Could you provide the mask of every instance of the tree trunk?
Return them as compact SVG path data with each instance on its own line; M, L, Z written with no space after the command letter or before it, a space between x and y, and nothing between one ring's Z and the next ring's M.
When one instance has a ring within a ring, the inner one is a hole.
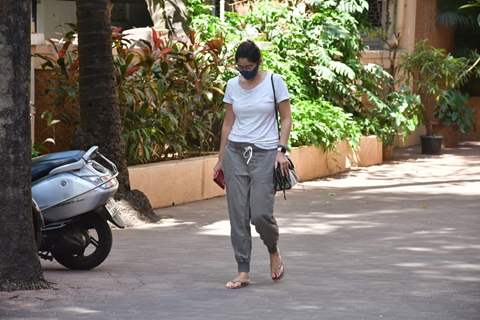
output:
M421 93L421 99L423 103L422 113L423 121L424 124L426 129L426 134L427 136L431 136L435 133L433 133L434 111L436 100L430 95L426 93Z
M187 34L185 30L187 30L187 10L183 1L181 0L145 0L150 15L154 24L154 27L158 32L163 30L168 32L170 36L174 36L181 39L188 40Z
M80 142L85 147L96 145L100 146L100 151L115 163L119 170L119 191L115 198L127 200L127 204L121 206L120 211L128 211L137 216L144 217L153 223L158 220L152 209L149 201L144 194L138 191L134 192L130 191L130 186L126 156L125 144L121 136L122 132L121 116L117 100L114 78L114 69L112 52L111 11L111 2L107 0L77 0L77 13L79 68L80 127L81 135Z
M130 186L125 151L125 145L121 137L122 130L121 119L116 95L114 79L114 69L112 52L111 27L111 5L109 0L77 0L78 45L79 61L80 65L79 72L80 124L82 135L82 144L86 147L93 145L98 145L102 153L115 162L119 170L118 180L120 184L119 193L130 191Z
M20 290L42 288L46 288L47 284L43 278L33 234L31 186L31 148L29 103L30 57L30 0L0 0L0 63L2 70L0 77L0 198L0 291Z

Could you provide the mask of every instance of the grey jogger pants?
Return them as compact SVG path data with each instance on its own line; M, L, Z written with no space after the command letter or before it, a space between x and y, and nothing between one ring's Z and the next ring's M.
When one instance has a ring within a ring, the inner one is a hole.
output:
M251 144L245 143L238 143L229 141L225 148L223 161L228 207L231 229L231 240L239 272L250 272L251 242L250 221L253 225L271 254L277 251L277 243L279 235L277 223L273 216L274 200L273 172L277 153L277 149L271 150L260 149Z

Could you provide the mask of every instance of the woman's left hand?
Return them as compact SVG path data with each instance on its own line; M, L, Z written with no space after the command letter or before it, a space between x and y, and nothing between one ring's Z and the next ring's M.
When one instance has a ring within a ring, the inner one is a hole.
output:
M277 168L277 166L281 166L280 167L284 176L288 176L288 168L289 162L286 157L284 153L280 152L277 152L275 168Z

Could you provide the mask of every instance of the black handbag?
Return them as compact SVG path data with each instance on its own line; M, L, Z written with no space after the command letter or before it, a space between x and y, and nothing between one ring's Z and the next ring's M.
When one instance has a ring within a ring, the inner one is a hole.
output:
M290 189L298 183L298 178L296 174L295 169L293 162L287 154L285 156L289 163L288 166L288 175L284 175L279 165L275 167L274 174L274 183L275 191L283 191L284 199L286 199L285 191ZM273 91L274 99L275 113L278 131L279 137L280 140L280 126L278 112L278 106L276 98L275 89L273 79L273 73L271 76L271 82Z

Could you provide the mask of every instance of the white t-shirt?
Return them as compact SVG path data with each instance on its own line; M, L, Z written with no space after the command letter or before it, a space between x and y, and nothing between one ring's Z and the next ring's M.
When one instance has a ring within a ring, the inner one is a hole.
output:
M239 81L239 76L230 79L227 84L223 101L232 105L235 116L235 121L228 137L229 140L235 142L245 142L252 143L256 146L263 149L275 149L278 145L278 132L275 115L274 99L271 78L272 72L267 72L264 80L252 89L246 90L241 87ZM288 90L283 80L280 75L274 74L273 79L277 104L289 98Z

